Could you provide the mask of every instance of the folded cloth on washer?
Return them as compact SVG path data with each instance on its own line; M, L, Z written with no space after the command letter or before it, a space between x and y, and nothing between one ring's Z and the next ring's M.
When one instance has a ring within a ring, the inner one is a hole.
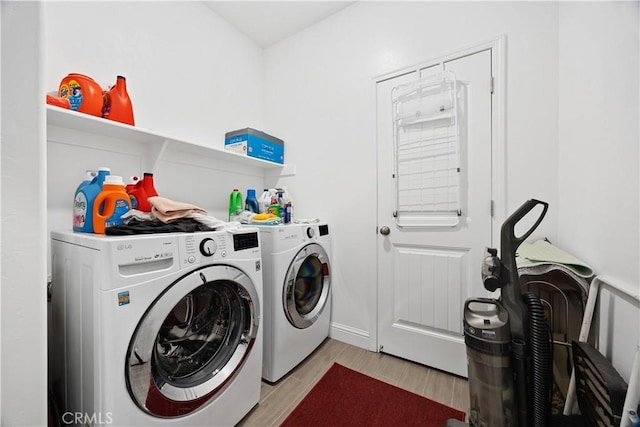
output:
M159 196L148 197L148 201L152 206L152 212L154 216L164 223L180 218L182 218L191 213L195 213L208 214L205 210L197 206L187 203L175 201Z
M183 232L213 231L213 229L191 218L177 218L169 223L165 223L156 218L151 220L139 220L131 217L127 223L106 227L105 232L106 235L125 235L148 234L162 233Z
M569 269L581 277L586 278L592 277L594 273L591 267L582 261L572 255L553 245L548 240L539 240L532 243L523 242L517 250L517 264L518 268L530 267L547 264L551 264L562 265Z
M223 221L211 216L198 212L192 212L184 216L184 218L188 218L198 222L214 230L220 230L229 228L234 227L236 223L232 223Z
M130 220L135 219L139 221L150 221L156 218L154 216L151 212L144 212L136 209L132 209L120 216L126 225Z

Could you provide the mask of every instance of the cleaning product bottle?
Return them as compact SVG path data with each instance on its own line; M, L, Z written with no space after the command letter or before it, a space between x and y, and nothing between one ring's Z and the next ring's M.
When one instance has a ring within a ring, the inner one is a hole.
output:
M283 186L283 200L285 208L284 223L287 224L293 222L293 215L294 217L293 208L293 198L287 188Z
M277 195L277 199L279 208L279 213L278 211L282 223L285 223L285 218L286 208L283 196L283 192L282 191L278 191Z
M259 213L266 213L270 204L271 200L271 197L269 193L269 188L264 188L263 192L258 201L259 207Z
M100 234L104 234L106 228L123 223L121 216L131 209L131 204L129 196L126 192L124 183L122 177L110 175L106 177L102 187L102 190L95 199L93 212L94 232Z
M79 232L94 233L93 218L93 212L94 200L100 192L106 176L110 175L110 169L106 167L100 167L94 177L87 183L87 175L84 181L79 185L74 196L73 213L73 230Z
M134 209L139 210L138 206L138 202L136 197L135 194L136 190L136 186L140 179L138 176L131 176L130 178L130 182L125 186L125 190L129 196L132 204L132 209Z
M154 184L154 180L153 173L145 172L144 174L143 172L142 187L143 187L147 197L151 197L158 196L158 193L155 188Z
M267 213L268 213L272 214L278 217L280 216L280 206L278 201L277 192L274 191L276 190L270 190L270 199L271 197L269 208L268 206Z
M134 119L132 103L127 92L126 83L126 78L122 76L117 76L116 84L107 91L104 92L105 99L102 114L104 118L116 121L134 126Z
M73 216L73 227L75 231L81 231L85 223L86 212L85 211L87 203L86 202L86 197L83 199L84 192L82 192L85 186L86 186L92 182L96 175L96 172L91 170L86 170L84 179L78 186L76 190L74 195Z
M243 211L243 206L242 195L237 188L232 191L230 195L229 206L229 220L230 222L232 217Z
M144 178L138 180L133 188L128 187L126 191L136 199L137 208L136 209L142 212L151 212L152 208L151 204L148 201L148 196L144 187ZM153 189L150 191L154 191Z
M70 73L61 81L58 91L58 96L67 99L72 110L96 116L101 118L104 101L103 100L103 91L100 85L90 77L79 73Z
M247 194L245 206L245 210L247 210L254 213L260 213L258 201L256 198L255 189L247 189Z

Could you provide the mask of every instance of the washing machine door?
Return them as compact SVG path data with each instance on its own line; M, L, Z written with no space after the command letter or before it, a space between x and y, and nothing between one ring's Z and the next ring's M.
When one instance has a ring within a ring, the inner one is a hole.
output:
M175 281L152 303L139 323L131 339L127 355L125 372L128 391L139 408L155 417L170 418L183 416L207 405L232 382L242 367L253 347L259 325L259 305L256 290L250 278L240 270L231 266L215 265L195 270Z
M290 323L297 328L302 329L310 327L322 313L330 298L330 267L327 253L321 245L313 243L302 248L296 255L288 268L283 289L283 302L285 314Z

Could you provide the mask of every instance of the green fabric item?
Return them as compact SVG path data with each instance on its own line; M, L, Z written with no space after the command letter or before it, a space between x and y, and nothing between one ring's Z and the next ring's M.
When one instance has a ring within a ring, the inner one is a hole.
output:
M558 248L545 240L539 240L532 243L523 242L517 250L517 264L518 268L532 267L540 265L557 264L564 266L583 278L589 278L593 276L593 270L587 264L570 254Z

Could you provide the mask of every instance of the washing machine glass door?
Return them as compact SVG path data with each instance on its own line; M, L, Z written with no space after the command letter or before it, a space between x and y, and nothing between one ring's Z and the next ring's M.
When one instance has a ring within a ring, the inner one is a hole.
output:
M328 257L322 246L314 243L306 246L299 251L292 261L285 277L283 300L285 314L292 325L300 329L308 328L316 321L323 311L330 297L330 269Z
M233 381L253 347L258 327L259 313L257 294L251 279L238 269L230 266L217 265L206 267L193 271L174 282L154 301L138 324L129 346L125 371L128 391L136 404L144 411L154 416L168 418L186 415L208 404Z

